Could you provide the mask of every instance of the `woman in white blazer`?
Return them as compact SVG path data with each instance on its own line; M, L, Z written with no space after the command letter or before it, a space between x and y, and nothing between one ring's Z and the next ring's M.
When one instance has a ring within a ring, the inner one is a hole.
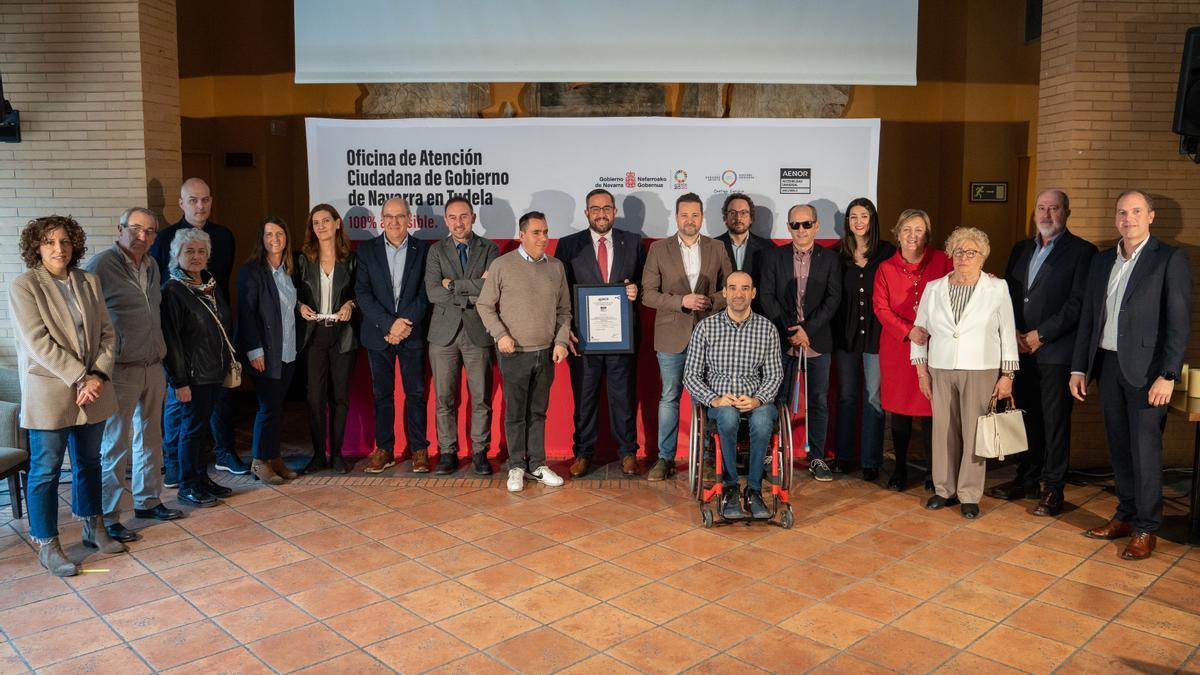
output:
M19 245L23 260L29 270L12 280L9 290L11 310L14 320L21 395L21 426L29 430L30 466L27 482L30 537L39 544L39 562L55 576L75 576L79 568L63 553L58 537L58 494L59 476L66 451L71 453L72 481L72 513L83 521L83 544L111 554L126 551L125 545L110 538L102 520L102 501L100 445L106 420L118 411L115 393L107 383L115 365L115 337L98 277L76 268L86 249L84 231L71 217L51 216L30 221L21 233Z
M911 341L910 356L918 371L918 382L921 392L932 401L933 435L932 476L936 493L927 500L926 509L938 509L960 503L963 517L976 519L985 481L986 459L975 456L975 435L978 417L988 411L991 399L1011 396L1013 379L1019 362L1014 316L1005 281L982 274L982 266L991 251L987 234L975 228L961 227L952 232L946 243L946 252L953 257L953 272L929 284L918 308L915 325L926 339Z

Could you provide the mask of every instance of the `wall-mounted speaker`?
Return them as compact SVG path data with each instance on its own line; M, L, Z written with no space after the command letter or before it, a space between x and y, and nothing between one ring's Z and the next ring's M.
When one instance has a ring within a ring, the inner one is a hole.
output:
M1185 34L1172 130L1181 136L1180 153L1189 155L1200 164L1200 91L1200 26L1189 28Z

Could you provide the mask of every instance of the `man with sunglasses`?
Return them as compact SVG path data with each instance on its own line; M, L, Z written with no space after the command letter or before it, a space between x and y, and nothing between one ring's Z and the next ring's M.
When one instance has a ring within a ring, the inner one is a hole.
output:
M832 481L832 474L823 457L828 423L827 392L833 341L831 323L840 302L842 281L838 253L815 243L820 224L816 209L810 204L800 204L789 208L787 221L792 240L791 245L768 251L762 256L761 287L760 292L764 313L777 327L781 337L785 377L777 399L788 403L794 388L802 355L807 362L807 382L804 394L807 398L806 431L810 474L818 481Z

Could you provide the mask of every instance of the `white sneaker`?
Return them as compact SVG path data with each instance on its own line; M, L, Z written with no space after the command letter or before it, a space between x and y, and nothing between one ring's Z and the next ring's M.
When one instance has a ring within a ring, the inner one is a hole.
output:
M556 474L547 466L543 465L534 470L532 474L539 482L549 487L559 487L564 484L564 480Z
M518 492L523 491L525 470L519 468L509 469L507 484L507 488L509 492Z

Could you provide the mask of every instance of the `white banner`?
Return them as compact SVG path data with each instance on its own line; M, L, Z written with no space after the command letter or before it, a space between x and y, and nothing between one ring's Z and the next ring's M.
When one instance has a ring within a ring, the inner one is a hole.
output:
M619 212L617 227L658 239L674 232L673 207L678 196L694 191L705 201L705 233L712 237L725 231L719 208L730 191L750 194L757 206L753 232L772 238L787 239L786 210L794 204L814 203L821 221L820 239L840 237L845 205L856 197L876 198L880 120L876 119L827 120L622 118L578 118L337 120L306 119L310 202L331 204L339 210L351 239L365 239L379 234L378 215L384 200L402 194L411 206L414 231L422 238L436 239L448 235L442 219L443 205L454 194L466 195L479 215L475 231L492 239L515 239L519 215L534 209L546 213L553 239L587 227L583 202L588 191L602 186L616 195Z

